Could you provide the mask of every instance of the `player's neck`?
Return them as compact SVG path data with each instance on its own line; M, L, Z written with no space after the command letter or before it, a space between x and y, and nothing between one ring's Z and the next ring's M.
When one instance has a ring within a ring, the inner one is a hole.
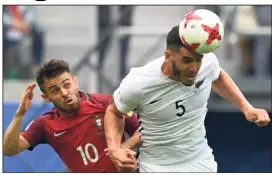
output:
M165 60L161 67L161 70L164 75L171 79L176 81L180 81L180 78L176 76L173 75L173 70L171 69L173 69L171 64L166 61Z
M74 111L76 112L68 112L70 113L66 112L65 112L58 110L59 115L60 115L65 118L73 118L78 115L75 114L78 112Z

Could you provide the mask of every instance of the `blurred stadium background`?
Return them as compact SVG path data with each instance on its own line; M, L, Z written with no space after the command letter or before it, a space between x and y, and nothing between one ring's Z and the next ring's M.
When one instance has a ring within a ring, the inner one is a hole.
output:
M22 91L29 82L35 81L34 72L38 65L51 58L61 58L70 63L73 72L77 75L80 87L83 91L90 92L112 93L129 69L134 66L139 66L162 55L165 49L165 36L172 27L179 24L180 19L191 9L204 8L212 10L220 16L225 26L225 39L221 47L216 51L220 64L233 78L251 103L257 107L268 109L271 116L271 63L272 59L271 40L271 6L3 6L3 43L4 47L3 68L3 127L5 131L15 112ZM216 159L219 163L219 172L272 172L271 164L272 158L272 133L271 124L264 128L257 128L254 124L248 123L237 109L212 92L208 106L209 112L206 122L208 142L213 148ZM33 152L27 151L13 157L3 157L3 172L67 172L66 167L50 146L46 145L40 145ZM45 104L40 97L40 92L36 87L33 105L24 120L22 130L26 127L30 121L52 107L51 104ZM10 19L18 19L14 21Z

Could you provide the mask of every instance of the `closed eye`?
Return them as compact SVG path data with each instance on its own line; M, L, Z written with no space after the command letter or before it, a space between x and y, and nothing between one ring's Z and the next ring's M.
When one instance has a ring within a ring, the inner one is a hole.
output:
M57 93L59 90L59 88L57 87L53 87L55 88L51 88L50 92L53 93Z
M69 82L65 83L64 86L65 88L69 88L71 85L71 83Z
M185 63L191 63L193 60L193 58L185 56L183 57L182 58L182 62Z

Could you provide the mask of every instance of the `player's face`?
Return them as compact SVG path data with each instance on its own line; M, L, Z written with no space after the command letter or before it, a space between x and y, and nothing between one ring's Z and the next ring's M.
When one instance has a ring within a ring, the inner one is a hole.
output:
M45 80L44 84L44 88L47 94L43 94L42 97L46 100L52 102L57 109L64 113L70 113L74 112L79 109L80 103L80 99L78 91L78 85L76 79L76 77L73 77L70 73L66 72L65 72L55 77Z
M183 47L181 47L179 51L180 52L172 52L172 59L171 63L172 63L173 74L178 77L179 77L180 80L184 85L189 86L193 85L195 81L199 70L201 65L202 59L202 55L195 55L187 49Z

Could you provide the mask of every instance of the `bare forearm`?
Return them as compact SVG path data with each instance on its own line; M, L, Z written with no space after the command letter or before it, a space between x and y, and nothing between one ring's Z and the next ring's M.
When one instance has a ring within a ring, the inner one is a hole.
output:
M141 134L138 130L136 131L135 131L133 135L127 140L122 144L122 148L131 149L135 149L141 147L142 143L141 138L140 140Z
M19 148L19 144L20 130L23 118L23 115L21 114L16 114L13 119L9 126L8 127L4 136L3 147L3 153L6 155L13 155L18 153Z
M113 149L120 148L121 146L121 142L124 131L125 119L123 115L119 115L115 113L111 106L110 105L107 109L105 116L104 123L105 133L107 144L109 149Z
M247 100L242 93L238 87L228 74L224 71L222 70L219 77L216 81L213 82L213 86L212 87L215 92L229 101L237 107L244 113L249 108L253 106L247 101Z

